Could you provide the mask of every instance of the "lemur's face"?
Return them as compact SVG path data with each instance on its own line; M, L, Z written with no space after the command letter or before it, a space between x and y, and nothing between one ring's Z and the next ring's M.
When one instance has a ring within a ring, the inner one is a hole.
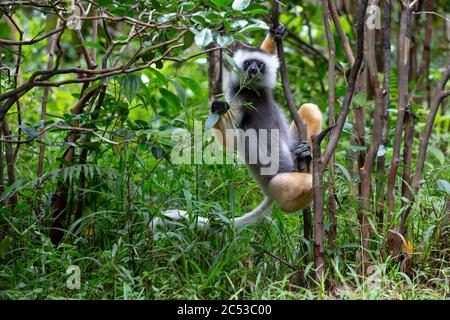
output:
M265 68L265 63L257 59L249 59L244 61L243 65L243 69L245 76L250 80L252 80L256 77L261 79L264 74Z
M258 50L238 50L234 55L234 59L235 65L239 68L239 72L232 72L232 82L241 85L249 85L253 87L274 89L276 81L276 76L279 63L276 55L269 54Z

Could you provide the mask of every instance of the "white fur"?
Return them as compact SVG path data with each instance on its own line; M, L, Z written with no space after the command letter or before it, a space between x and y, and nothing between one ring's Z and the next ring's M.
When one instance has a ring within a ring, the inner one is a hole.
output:
M267 197L264 198L264 199L256 208L242 216L232 220L232 226L237 229L253 224L257 222L268 213L268 212L272 207L275 201ZM162 226L167 224L168 220L172 219L176 221L181 220L189 220L189 216L187 212L183 210L173 210L165 211L163 215L165 217L162 219L157 217L153 219L150 223L150 229L155 230L158 225ZM201 229L206 229L209 225L209 219L202 217L197 217L197 227Z
M233 58L237 66L243 71L243 66L245 61L251 59L262 61L265 65L264 78L261 80L263 81L262 85L266 86L271 89L275 88L277 73L279 66L279 61L276 55L266 53L258 51L240 50L235 52L235 53ZM233 74L234 77L238 77L234 72ZM235 78L232 80L236 80Z

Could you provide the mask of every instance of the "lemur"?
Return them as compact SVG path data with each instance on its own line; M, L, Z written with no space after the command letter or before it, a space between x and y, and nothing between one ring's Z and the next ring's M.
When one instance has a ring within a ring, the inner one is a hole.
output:
M275 101L272 92L275 86L279 62L275 53L275 40L283 34L284 26L275 29L271 29L259 49L249 48L237 50L232 58L238 70L224 70L223 91L225 95L226 102L214 101L211 106L211 112L221 115L218 121L214 126L216 138L226 149L235 148L234 137L238 140L237 146L239 154L244 153L243 158L247 165L250 172L257 182L265 195L264 200L254 209L250 212L233 220L233 227L239 228L256 222L269 212L276 201L282 210L289 213L300 210L309 205L313 198L313 191L312 174L298 172L296 160L311 156L311 137L321 131L322 115L318 107L312 103L303 104L298 111L300 116L307 128L307 142L300 141L298 131L294 122L289 126L287 121L279 106ZM262 169L267 168L272 163L264 163L257 157L256 161L249 161L249 143L246 143L245 134L249 130L255 130L257 134L257 141L251 142L261 151L271 153L278 152L278 170L274 173L264 174ZM170 210L163 213L165 217L177 220L189 218L185 210ZM266 130L268 136L275 134L275 140L267 139L263 141L259 133L262 128ZM198 217L197 227L206 227L210 222L208 218ZM160 218L154 218L151 224L153 228L159 224L165 224ZM234 139L226 139L237 130L241 133L231 135Z

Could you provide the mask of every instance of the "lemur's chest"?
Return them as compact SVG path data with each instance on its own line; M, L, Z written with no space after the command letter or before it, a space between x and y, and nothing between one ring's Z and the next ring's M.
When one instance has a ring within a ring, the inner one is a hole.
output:
M280 112L276 104L271 95L264 91L257 91L244 89L234 95L234 109L232 106L232 111L235 118L236 127L244 130L253 129L257 130L262 129L280 129L284 126L280 122Z

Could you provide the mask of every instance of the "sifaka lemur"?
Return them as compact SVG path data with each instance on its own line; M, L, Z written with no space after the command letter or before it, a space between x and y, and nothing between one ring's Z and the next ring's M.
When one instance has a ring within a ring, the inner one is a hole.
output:
M308 141L300 141L297 128L293 121L290 127L280 108L274 99L272 91L275 86L279 62L275 53L275 39L285 31L283 26L274 30L272 28L259 49L253 49L249 48L237 50L234 55L232 69L224 72L223 90L225 95L226 102L214 101L211 106L211 112L221 115L218 121L214 126L217 140L227 149L237 148L240 155L248 166L250 172L258 183L265 195L264 200L252 211L242 216L233 219L233 225L236 229L256 222L267 213L276 201L284 212L292 212L300 210L310 204L313 198L312 174L298 172L296 160L311 156L311 137L321 130L322 115L318 107L312 103L303 104L298 111L301 118L306 125ZM163 213L165 217L177 220L189 218L185 210L170 210ZM210 221L206 218L198 217L197 222L198 227L206 227ZM159 224L164 224L164 220L155 217L150 225L154 227ZM269 162L263 160L266 155L270 155ZM253 134L247 134L250 130Z

